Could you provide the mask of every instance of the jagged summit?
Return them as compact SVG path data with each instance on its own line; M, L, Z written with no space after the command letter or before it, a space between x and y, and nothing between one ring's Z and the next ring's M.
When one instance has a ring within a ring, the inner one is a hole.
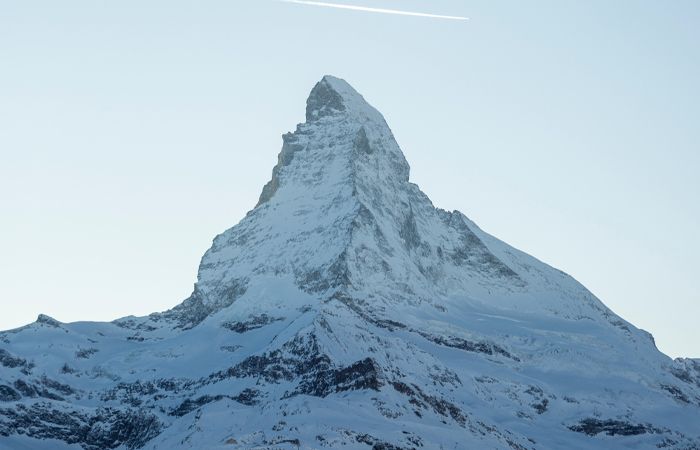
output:
M344 80L327 75L314 86L307 100L306 123L298 125L296 132L283 135L283 145L270 181L263 189L259 199L258 205L269 201L286 179L305 186L329 187L320 182L323 175L342 177L335 180L355 184L363 180L370 182L375 180L363 178L362 174L371 176L375 179L381 176L389 176L397 182L408 182L409 167L383 116ZM324 161L331 166L323 172L309 172L306 168L315 161ZM361 164L361 158L365 162L372 161L374 172L370 174L357 170L348 171L343 169L368 169L368 164Z
M312 90L307 100L306 117L307 122L318 120L323 117L331 116L344 113L355 116L367 116L372 115L376 119L380 114L366 102L364 98L348 83L344 80L330 75L326 75L318 82Z
M20 329L0 333L0 448L69 450L222 448L233 449L437 449L441 448L546 449L699 449L700 441L700 363L696 360L672 360L655 349L653 337L617 316L574 279L487 234L461 213L438 210L409 178L409 167L384 118L344 81L327 75L312 90L307 103L307 121L285 135L276 166L256 205L239 223L216 237L200 263L197 283L190 297L169 311L103 323L61 323L46 316Z
M341 83L341 80L327 75L320 81L316 85L311 92L307 100L306 117L307 121L317 120L323 117L344 112L347 110L344 98L333 85ZM347 92L352 92L352 96L359 95L346 83L343 82L345 89L341 90Z

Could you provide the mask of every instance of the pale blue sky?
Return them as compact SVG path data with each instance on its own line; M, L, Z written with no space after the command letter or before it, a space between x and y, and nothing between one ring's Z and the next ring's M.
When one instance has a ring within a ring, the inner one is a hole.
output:
M41 311L63 321L109 320L128 314L144 314L172 307L190 294L199 259L216 234L235 224L254 204L275 163L282 135L303 120L307 93L325 73L345 78L385 115L412 167L412 178L442 209L459 209L492 234L575 276L622 317L653 333L661 350L672 356L700 356L700 292L697 288L700 214L700 3L696 1L572 1L508 2L364 0L345 3L470 17L467 22L365 13L267 1L42 1L0 2L0 298L3 304L0 330L32 322Z

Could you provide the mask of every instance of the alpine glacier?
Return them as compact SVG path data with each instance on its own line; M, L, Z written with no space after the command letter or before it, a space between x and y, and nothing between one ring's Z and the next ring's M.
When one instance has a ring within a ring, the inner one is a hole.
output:
M700 360L671 359L657 350L651 335L620 318L574 279L487 234L461 212L438 209L409 178L409 167L383 116L345 81L326 75L313 89L307 101L306 122L284 136L277 163L255 206L239 224L216 237L199 265L198 280L190 297L173 309L143 317L126 317L110 323L63 323L44 315L25 327L0 333L0 448L15 449L387 449L700 449Z

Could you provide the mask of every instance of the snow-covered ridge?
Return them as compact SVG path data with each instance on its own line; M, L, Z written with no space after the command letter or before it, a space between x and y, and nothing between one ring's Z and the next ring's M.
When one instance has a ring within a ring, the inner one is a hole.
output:
M373 448L377 449L500 448L531 449L568 448L700 448L700 362L688 359L672 361L656 349L650 335L617 316L574 279L487 234L461 213L437 209L409 178L409 167L384 118L345 81L327 75L313 88L306 105L306 122L284 136L278 160L256 206L240 223L216 237L201 261L193 295L169 311L103 323L63 323L46 316L20 329L0 333L0 447L15 448L119 448Z

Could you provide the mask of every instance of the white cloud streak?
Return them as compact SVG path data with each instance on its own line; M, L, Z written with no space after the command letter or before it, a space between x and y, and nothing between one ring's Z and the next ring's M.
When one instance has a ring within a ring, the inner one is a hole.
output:
M438 19L454 20L463 21L470 20L466 17L460 16L442 15L409 11L368 7L353 5L325 2L301 0L279 0L280 2L323 7L351 10L376 13L420 17Z

